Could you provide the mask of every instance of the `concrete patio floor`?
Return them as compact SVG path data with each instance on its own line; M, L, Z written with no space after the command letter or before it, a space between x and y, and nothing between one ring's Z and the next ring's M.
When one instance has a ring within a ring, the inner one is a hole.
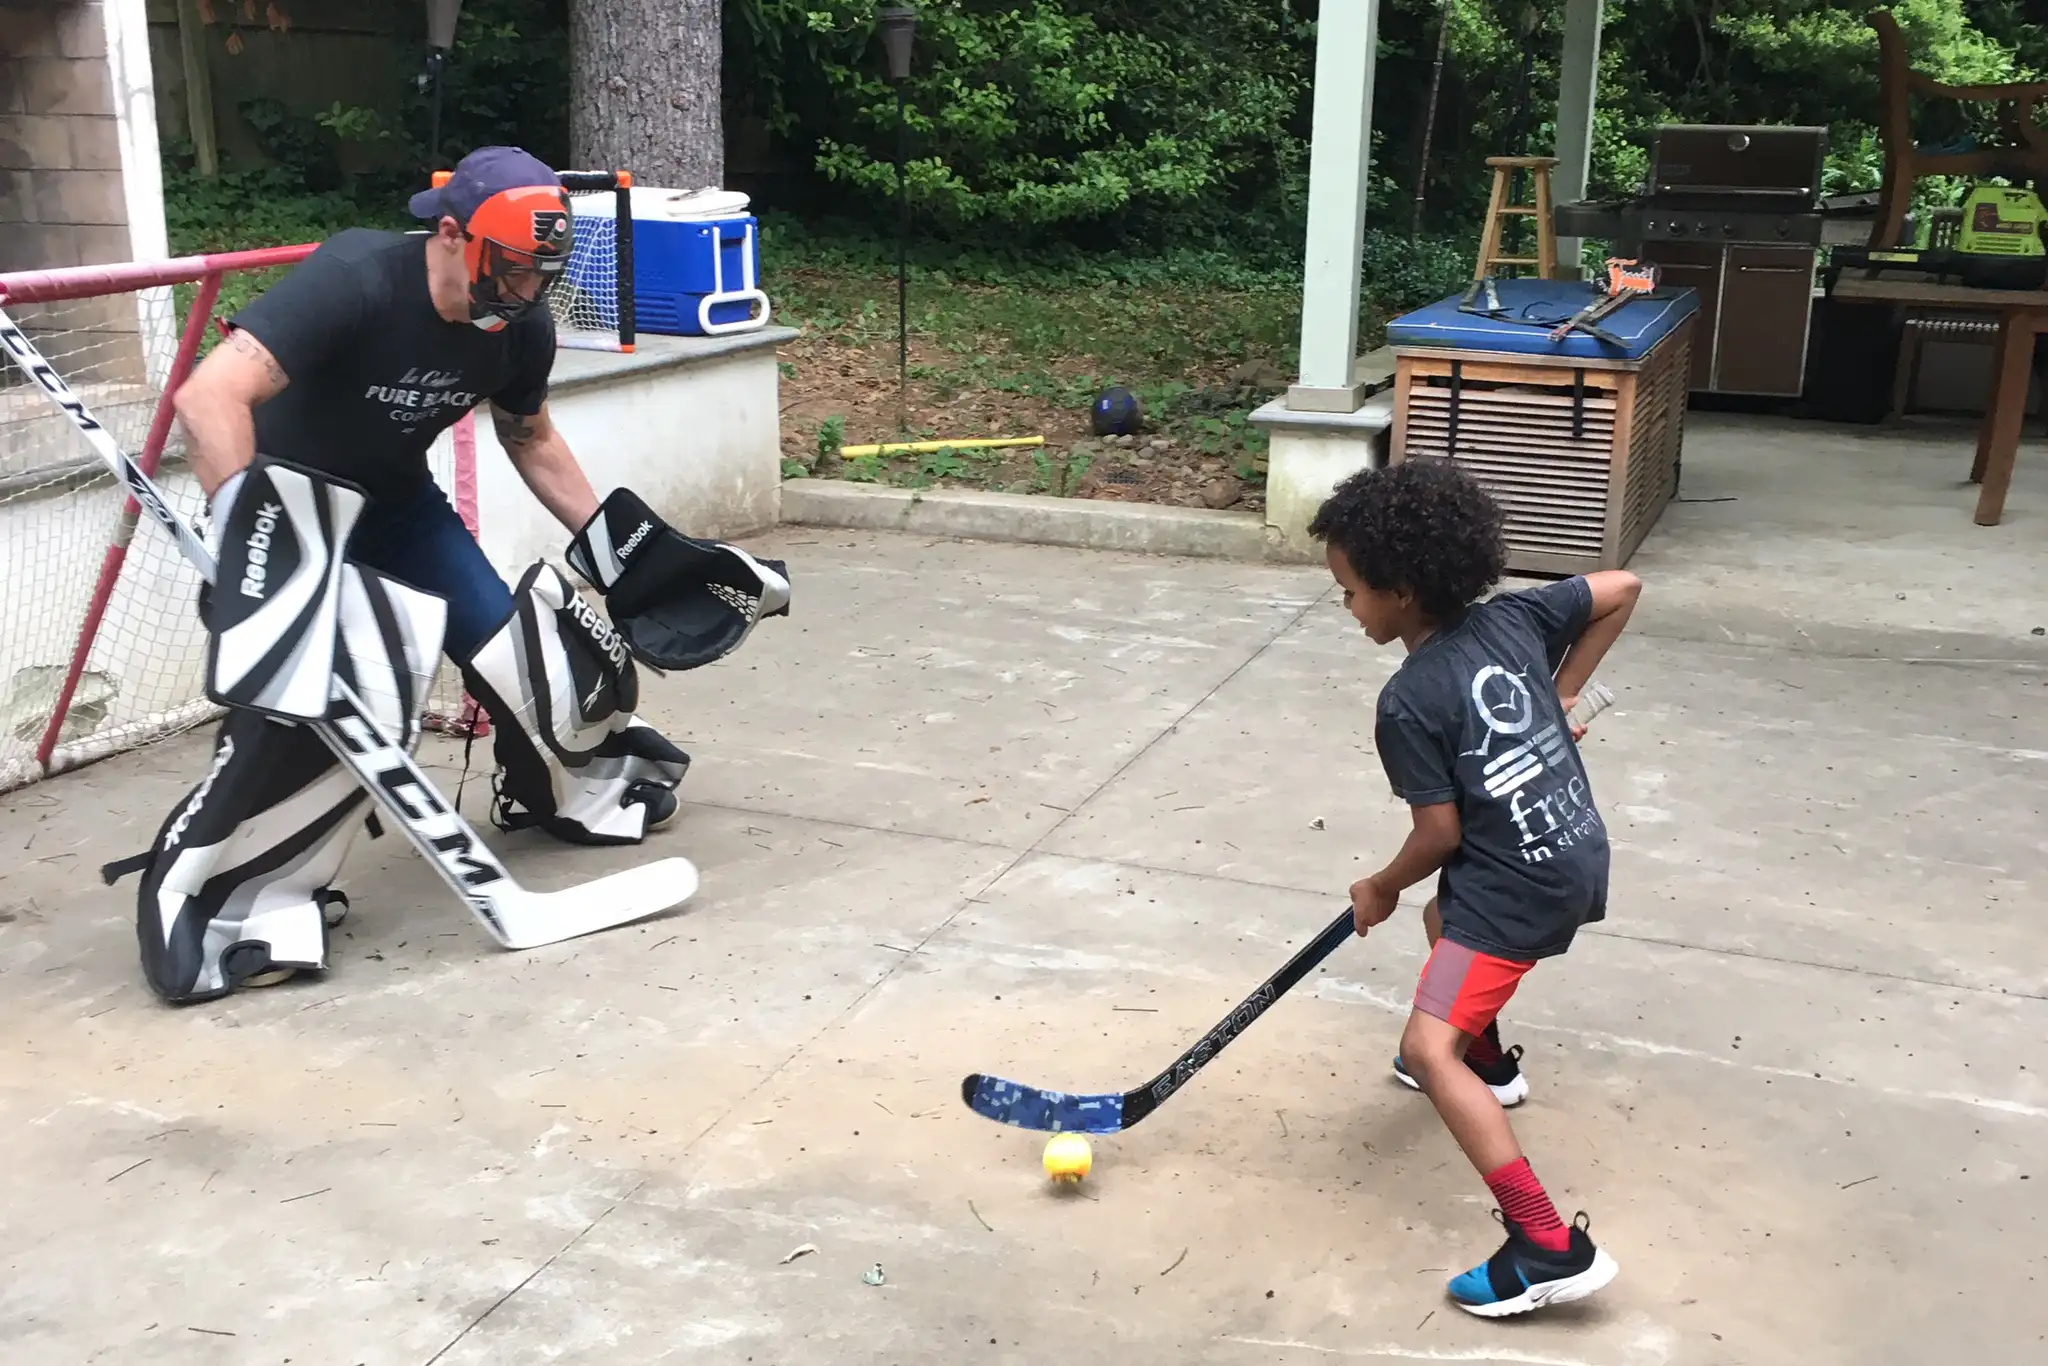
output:
M193 736L0 797L0 1360L11 1366L479 1366L1126 1362L1293 1366L1351 1360L1578 1366L2001 1363L2048 1359L2042 1247L2048 1201L2048 935L2039 916L2048 856L2048 460L2026 448L2003 527L1973 526L1966 433L1861 431L1694 415L1683 494L1636 560L1647 596L1601 676L1620 696L1585 744L1616 848L1612 916L1530 979L1505 1020L1535 1090L1514 1123L1563 1209L1585 1209L1623 1274L1596 1300L1518 1322L1479 1322L1447 1304L1442 1283L1496 1245L1484 1192L1424 1102L1387 1073L1424 944L1413 911L1344 950L1139 1130L1096 1142L1096 1173L1078 1195L1054 1196L1037 1170L1038 1140L969 1115L956 1087L974 1069L1083 1090L1127 1087L1159 1068L1334 915L1349 881L1397 846L1405 825L1371 750L1371 698L1398 661L1357 634L1318 571L785 528L759 545L792 562L796 607L720 668L649 683L649 715L694 754L683 816L647 850L696 859L704 890L677 915L546 950L497 953L396 838L359 845L344 882L355 902L327 976L177 1012L150 998L135 964L133 882L103 888L97 865L138 850L205 765ZM524 880L554 887L641 857L496 837ZM425 750L453 792L460 751L434 739Z

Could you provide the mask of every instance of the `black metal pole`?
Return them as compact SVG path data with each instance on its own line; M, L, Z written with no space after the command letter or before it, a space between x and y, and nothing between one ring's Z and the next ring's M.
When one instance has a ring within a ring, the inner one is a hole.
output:
M907 240L910 222L907 194L906 169L908 141L905 85L898 81L896 90L898 134L896 158L896 184L899 207L897 266L899 327L899 433L907 432Z
M433 85L430 128L429 161L429 170L439 170L441 142L440 131L443 94L443 84L442 75L445 58L440 48L430 52L429 65Z
M1437 113L1442 75L1444 68L1451 0L1445 0L1439 22L1433 69L1426 107L1418 164L1409 241L1414 242L1417 238L1422 224L1434 124Z

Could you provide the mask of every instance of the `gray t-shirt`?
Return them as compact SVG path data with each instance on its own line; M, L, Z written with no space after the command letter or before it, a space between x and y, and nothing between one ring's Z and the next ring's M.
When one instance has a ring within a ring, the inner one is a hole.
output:
M1526 961L1565 952L1581 924L1604 918L1609 874L1608 838L1553 681L1555 670L1591 619L1592 597L1585 579L1578 577L1478 603L1423 642L1385 685L1378 700L1375 739L1383 766L1395 793L1413 806L1456 803L1463 841L1439 875L1438 895L1445 936L1455 943L1509 960Z

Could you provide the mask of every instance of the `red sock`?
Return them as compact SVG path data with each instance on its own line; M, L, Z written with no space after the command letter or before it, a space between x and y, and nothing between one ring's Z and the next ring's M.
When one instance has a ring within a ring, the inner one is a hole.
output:
M1486 1176L1485 1181L1505 1216L1519 1225L1531 1241L1551 1251L1562 1252L1569 1247L1569 1232L1526 1159L1521 1158Z
M1501 1045L1497 1022L1490 1021L1483 1033L1474 1037L1465 1054L1465 1061L1476 1066L1487 1066L1499 1062L1504 1055Z

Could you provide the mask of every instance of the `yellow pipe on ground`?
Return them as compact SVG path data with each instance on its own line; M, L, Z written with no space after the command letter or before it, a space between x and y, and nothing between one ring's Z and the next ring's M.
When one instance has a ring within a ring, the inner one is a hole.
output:
M1045 439L1042 435L1028 437L946 440L842 446L839 453L846 458L862 458L886 455L930 453L949 449L956 450L1027 446L1043 446Z

